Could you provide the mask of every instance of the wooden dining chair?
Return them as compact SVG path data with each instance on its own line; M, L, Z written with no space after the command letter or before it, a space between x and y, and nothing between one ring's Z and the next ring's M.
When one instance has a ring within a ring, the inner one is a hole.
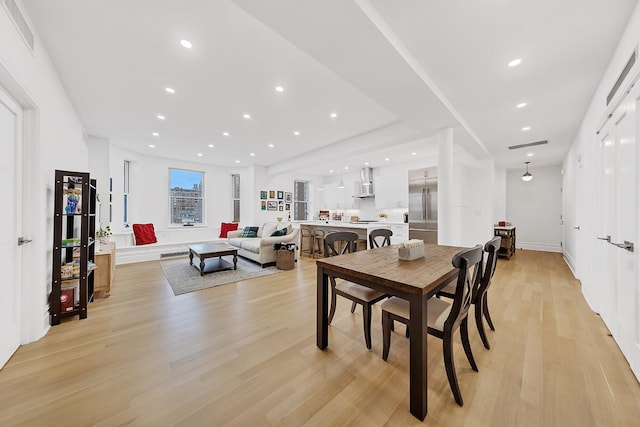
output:
M472 295L475 282L482 269L483 248L479 245L473 248L462 251L452 257L452 264L458 271L455 294L452 304L438 298L430 298L427 302L427 333L443 340L443 353L445 366L451 390L457 403L462 407L463 401L456 375L453 356L453 332L459 328L463 347L468 360L473 370L478 371L470 346L467 322L469 308L472 302ZM408 326L409 322L410 305L408 301L397 297L392 297L382 303L383 359L387 360L390 346L391 330L392 322L397 320Z
M390 238L393 234L392 230L384 229L373 229L369 234L369 248L371 249L386 246L391 245Z
M339 295L363 306L363 325L366 345L368 349L371 349L371 323L372 305L386 297L386 294L374 290L351 282L340 280L336 282L335 277L329 277L332 291L331 298L331 304L328 322L330 325L335 314L337 295ZM358 239L358 234L351 232L336 232L327 234L324 238L324 253L326 257L337 256L356 251L356 243Z
M495 331L494 325L490 316L488 306L488 290L491 284L491 281L496 269L498 254L501 243L501 237L497 236L489 241L484 245L484 250L487 255L483 273L478 278L478 282L475 287L472 302L474 305L474 313L477 328L485 349L490 349L490 344L484 328L483 318L485 318L491 330ZM450 283L439 292L438 295L450 298L454 298L455 292L455 283Z

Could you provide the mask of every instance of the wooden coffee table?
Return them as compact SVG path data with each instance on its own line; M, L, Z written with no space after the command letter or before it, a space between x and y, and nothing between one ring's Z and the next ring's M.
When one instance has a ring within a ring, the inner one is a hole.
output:
M201 277L202 276L207 273L231 269L237 270L237 249L231 247L224 243L204 243L206 244L188 245L190 265L193 265L193 259L194 255L200 259L199 268ZM229 255L233 255L233 264L221 258L227 256Z

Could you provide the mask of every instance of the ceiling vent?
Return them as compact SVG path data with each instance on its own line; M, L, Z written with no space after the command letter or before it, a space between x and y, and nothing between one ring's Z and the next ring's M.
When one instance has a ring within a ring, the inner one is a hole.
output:
M531 147L535 146L548 144L548 140L542 140L544 141L540 141L524 144L511 146L507 147L511 150L524 148Z
M27 23L22 13L14 0L3 0L3 4L7 12L17 29L23 39L29 48L33 54L34 48L34 41L35 43L34 35Z
M617 92L620 88L622 84L636 62L637 58L637 45L630 58L626 64L622 72L616 81L613 87L609 93L606 98L606 105L608 106L611 101L615 96Z

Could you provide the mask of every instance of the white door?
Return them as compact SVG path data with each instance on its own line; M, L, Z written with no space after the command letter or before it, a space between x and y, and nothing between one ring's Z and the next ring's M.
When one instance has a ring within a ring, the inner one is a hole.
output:
M636 374L640 378L640 283L638 279L638 251L634 246L633 251L625 249L625 242L638 243L637 225L638 217L638 153L636 148L638 128L637 107L639 90L634 90L615 111L601 132L600 151L600 195L599 238L610 236L610 242L603 240L599 242L600 247L599 284L601 288L601 314L610 331Z
M0 140L2 155L0 159L0 179L2 183L3 207L0 211L0 241L0 269L2 276L0 283L0 365L1 368L20 345L21 325L22 284L21 279L21 251L17 244L22 230L21 218L22 214L21 208L22 202L21 189L21 133L22 121L21 108L0 88Z

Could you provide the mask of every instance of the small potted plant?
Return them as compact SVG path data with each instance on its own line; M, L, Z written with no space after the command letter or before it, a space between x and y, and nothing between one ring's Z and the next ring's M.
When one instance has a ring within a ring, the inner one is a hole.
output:
M95 235L99 242L102 243L108 243L112 234L112 232L109 225L106 226L106 228L102 228L102 224L99 229L96 231Z
M381 222L386 222L389 214L382 212L378 214L379 217Z

